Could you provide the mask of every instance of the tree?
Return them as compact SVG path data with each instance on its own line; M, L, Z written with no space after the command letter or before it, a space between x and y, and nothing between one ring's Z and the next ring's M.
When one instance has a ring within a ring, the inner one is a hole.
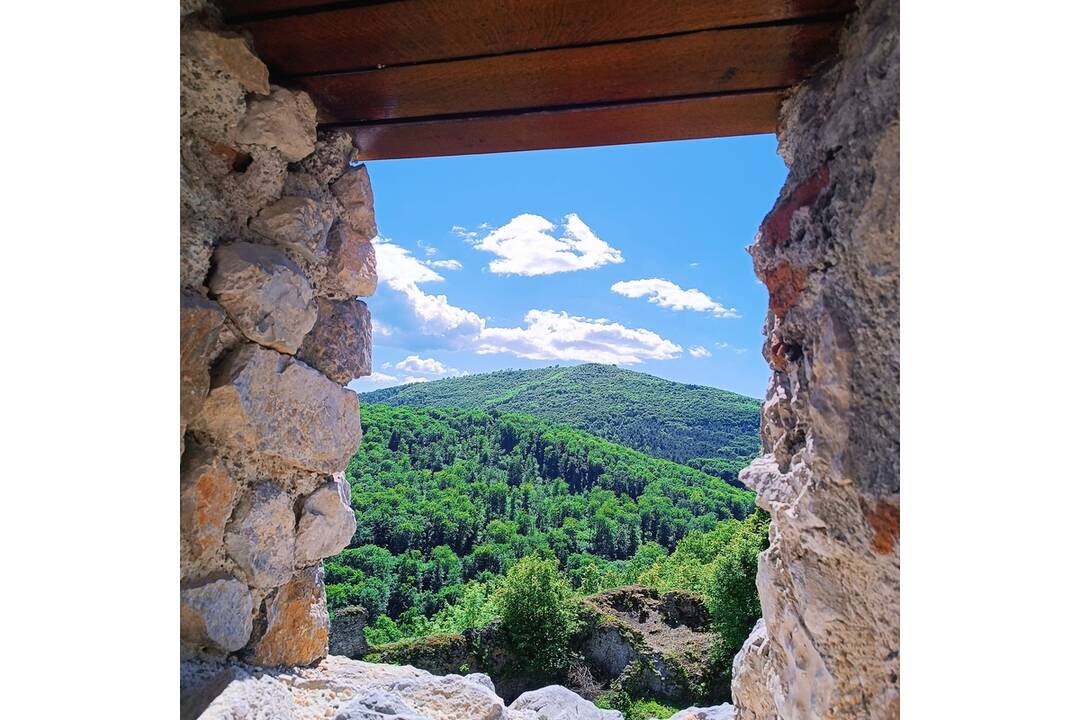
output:
M497 595L497 602L503 626L515 654L535 671L547 674L553 674L565 668L568 660L570 639L577 625L577 610L571 598L572 590L559 571L557 561L528 556L516 563L507 574Z
M736 530L730 541L721 551L716 561L714 580L708 592L708 599L715 629L718 636L715 651L715 659L721 672L730 677L732 660L753 628L761 612L756 586L757 560L758 554L767 546L768 516L759 509Z

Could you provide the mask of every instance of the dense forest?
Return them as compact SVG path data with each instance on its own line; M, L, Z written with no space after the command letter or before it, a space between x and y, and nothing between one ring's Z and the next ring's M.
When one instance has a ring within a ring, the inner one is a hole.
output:
M513 412L366 404L363 408L364 440L347 469L358 526L349 548L326 562L327 597L331 609L362 604L369 612L368 641L374 644L483 626L514 611L514 587L534 592L539 578L558 590L552 597L581 595L634 582L662 590L683 589L703 593L713 609L718 633L718 655L727 665L759 614L753 582L757 554L766 542L767 518L754 508L753 495L705 472L633 450L570 427ZM551 616L564 618L566 607Z
M716 388L678 383L609 365L587 364L575 366L505 371L400 386L361 394L361 404L382 403L394 406L455 407L519 412L567 425L654 456L693 466L705 472L734 481L738 470L759 452L759 400Z

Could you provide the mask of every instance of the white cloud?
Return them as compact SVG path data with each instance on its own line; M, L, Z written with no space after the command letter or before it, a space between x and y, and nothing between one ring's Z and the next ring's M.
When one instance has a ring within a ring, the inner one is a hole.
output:
M430 378L415 376L406 376L402 381L403 384L409 384L429 382Z
M706 348L699 345L689 347L689 354L695 358L702 358L711 357L712 353Z
M374 371L368 376L355 379L346 386L356 392L366 392L399 384L401 383L397 377L392 375Z
M689 267L698 267L700 263L695 261L696 262L693 262L689 263Z
M499 257L489 262L489 269L496 273L531 276L542 275L596 268L611 263L622 263L623 259L620 252L602 240L573 212L564 217L563 231L558 238L552 231L557 227L545 218L532 214L520 214L504 225L491 231L478 241L478 234L456 226L454 231L473 245L475 249L492 253Z
M678 356L684 348L647 329L631 328L608 320L572 316L565 312L534 309L525 314L525 327L489 327L486 320L470 310L452 305L445 295L432 295L420 288L420 284L442 282L443 277L407 250L383 238L375 238L375 246L380 276L377 311L390 342L398 347L419 348L449 348L487 354L505 352L527 359L633 364L652 359L670 359ZM417 355L415 364L402 361L395 368L415 374L422 373L421 364L428 362ZM419 381L418 375L402 381ZM447 375L459 371L446 367Z
M457 259L447 259L445 260L430 260L425 262L426 265L430 267L453 271L461 270L463 266Z
M672 359L682 351L682 347L648 330L631 328L603 319L589 319L551 310L529 310L525 317L526 328L483 328L475 351L481 354L508 352L518 357L537 360L549 359L621 364L633 364L650 359Z
M738 316L734 308L726 308L698 289L684 289L671 281L659 278L615 282L610 289L618 294L633 298L649 296L648 301L676 311L691 310L702 312L712 312L716 317L729 318Z
M715 343L715 346L721 349L729 349L737 354L742 354L747 352L747 348L743 347L736 347L732 346L725 341Z
M475 313L450 304L446 296L429 294L420 288L420 284L440 282L444 279L440 274L415 257L407 250L383 238L376 237L374 243L381 284L399 293L380 305L380 317L393 328L384 334L397 336L405 329L425 336L441 336L451 343L458 335L475 336L484 325L483 319Z
M459 375L463 373L455 368L449 367L435 358L422 358L417 355L411 355L393 365L396 369L414 373L421 373L431 375Z

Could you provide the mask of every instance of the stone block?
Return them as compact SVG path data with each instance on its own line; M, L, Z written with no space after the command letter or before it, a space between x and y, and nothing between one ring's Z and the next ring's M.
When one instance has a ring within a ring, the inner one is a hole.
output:
M320 291L327 296L338 298L367 297L374 294L378 282L375 250L373 244L361 234L352 229L348 223L339 221L331 229L326 240L327 264L326 274L320 285Z
M342 470L359 445L361 434L357 396L306 365L259 345L245 344L234 349L216 367L211 389L200 413L192 423L192 429L224 446L304 470L329 474Z
M217 304L193 292L182 292L180 296L180 434L182 438L188 424L199 412L209 389L211 360L225 315Z
M317 318L296 355L335 382L344 385L356 378L369 375L371 371L371 357L372 341L370 313L365 303L358 300L335 301L320 297L316 300Z
M337 473L332 480L316 490L304 501L296 538L296 564L301 567L315 563L325 558L336 554L346 547L356 530L356 518L351 506L349 485L343 473Z
M287 494L271 482L262 482L256 485L240 501L233 517L226 529L224 541L229 556L245 574L249 583L257 588L273 588L287 581L293 572L295 540L295 518L292 502Z
M298 253L303 257L312 261L325 261L327 234L333 222L333 212L308 197L286 196L259 212L258 216L251 220L250 229L274 244Z
M378 233L375 221L373 195L366 166L362 165L346 172L331 185L331 190L345 210L345 219L352 228L366 239L371 239Z
M247 110L237 129L237 139L240 144L257 145L276 149L291 162L300 161L315 149L316 133L316 108L307 93L291 91L275 86L268 97L252 98L247 105Z
M209 290L224 308L236 326L248 339L283 353L295 353L317 318L313 289L299 267L281 251L272 247L243 242L218 247L214 255L215 267L209 282Z
M232 513L238 494L238 485L230 476L219 456L213 450L197 446L186 448L181 465L180 504L181 571L182 579L209 575L223 567L225 527Z
M328 650L329 624L323 580L323 567L314 566L297 572L289 582L277 589L267 604L266 631L253 648L252 658L255 663L265 666L279 666L308 665L325 656Z
M181 589L181 639L192 645L222 652L233 652L242 648L248 643L252 630L253 597L247 585L232 578L215 580L196 587Z

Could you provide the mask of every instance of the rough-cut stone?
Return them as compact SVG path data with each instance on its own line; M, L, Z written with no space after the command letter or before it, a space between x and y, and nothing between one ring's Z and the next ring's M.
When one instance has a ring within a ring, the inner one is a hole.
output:
M899 5L891 0L864 0L841 42L842 56L794 91L781 109L780 150L789 167L789 178L751 249L755 270L770 292L764 355L774 371L762 409L763 455L740 476L771 516L770 546L759 558L757 582L765 631L753 634L734 663L734 692L740 718L778 717L786 720L895 719L899 711Z
M325 261L327 249L326 245L328 232L333 222L333 213L309 197L285 196L260 212L250 223L251 230L259 235L284 248L289 249L312 261Z
M225 314L217 304L195 293L182 292L180 296L180 434L182 438L188 424L199 412L209 390L211 362Z
M246 111L244 87L236 78L224 72L210 59L185 51L187 33L183 33L181 41L180 76L180 125L182 135L197 136L211 142L230 144L234 139L237 128Z
M671 716L668 720L736 720L736 711L734 706L728 703L720 705L701 708L693 707L685 709ZM739 720L743 720L740 716Z
M329 131L319 131L314 152L303 160L299 166L300 170L312 176L317 183L323 186L327 186L342 176L350 166L350 159L356 150L351 137L345 130L331 130Z
M180 288L185 289L197 289L202 288L209 271L215 236L212 231L198 224L183 222L181 226L180 237Z
M291 162L299 161L311 153L315 147L316 109L309 96L304 92L294 92L275 86L268 98L254 97L248 102L247 111L237 130L237 142L248 145L258 145L276 149Z
M246 645L252 632L253 597L247 585L234 579L220 579L202 585L181 590L181 639L190 644L224 652L232 652L240 649Z
M326 274L320 284L321 293L330 297L339 298L366 297L374 294L378 280L374 245L361 234L352 229L348 223L339 221L332 228L327 236L326 247L328 258Z
M259 147L252 147L249 152L237 159L230 172L220 182L220 191L230 207L233 226L242 230L263 209L280 198L286 181L288 164L285 158L276 150Z
M368 611L361 606L350 606L336 610L330 622L329 654L358 658L368 652L369 648L363 629L368 625Z
M216 367L211 388L200 413L191 424L192 429L220 445L296 468L329 474L342 470L359 445L361 438L358 401L355 393L341 387L306 365L286 356L253 344L245 344L230 352Z
M301 567L338 553L346 547L356 530L356 518L351 506L349 485L343 473L337 473L331 481L318 489L304 501L296 538L296 564Z
M316 309L313 290L298 266L281 251L272 247L243 242L218 247L214 255L214 270L209 282L209 290L224 308L238 329L250 340L284 353L294 353L316 321Z
M224 565L224 536L226 524L231 516L239 489L237 483L230 476L223 462L213 450L195 446L186 448L181 465L180 503L181 573L183 579L207 576L222 569Z
M350 169L331 185L331 190L344 209L344 218L349 225L366 239L371 239L378 233L375 222L373 197L366 165Z
M370 313L365 303L358 300L335 301L320 297L316 300L317 318L297 353L297 357L321 372L335 382L344 385L356 378L370 375L372 338Z
M259 482L241 500L225 532L225 546L229 556L244 573L249 583L258 588L271 588L286 582L292 574L294 565L295 531L295 517L289 496L272 482Z
M521 694L509 707L513 718L515 713L520 713L522 718L535 717L540 720L622 720L623 715L615 710L602 710L565 687L554 685ZM536 715L525 714L530 712Z
M257 664L267 666L307 665L327 655L329 625L323 581L323 569L321 565L307 568L296 573L288 583L277 589L268 603L266 615L267 628L252 650L252 658Z
M769 647L767 631L764 620L759 619L753 630L734 660L733 666L735 670L731 685L733 701L738 708L739 720L774 720L777 715L773 697L777 689L769 686L771 679L768 667Z
M217 70L235 79L246 90L266 95L270 92L268 69L250 50L243 38L236 36L231 37L204 30L193 30L182 35L182 52L201 58Z

